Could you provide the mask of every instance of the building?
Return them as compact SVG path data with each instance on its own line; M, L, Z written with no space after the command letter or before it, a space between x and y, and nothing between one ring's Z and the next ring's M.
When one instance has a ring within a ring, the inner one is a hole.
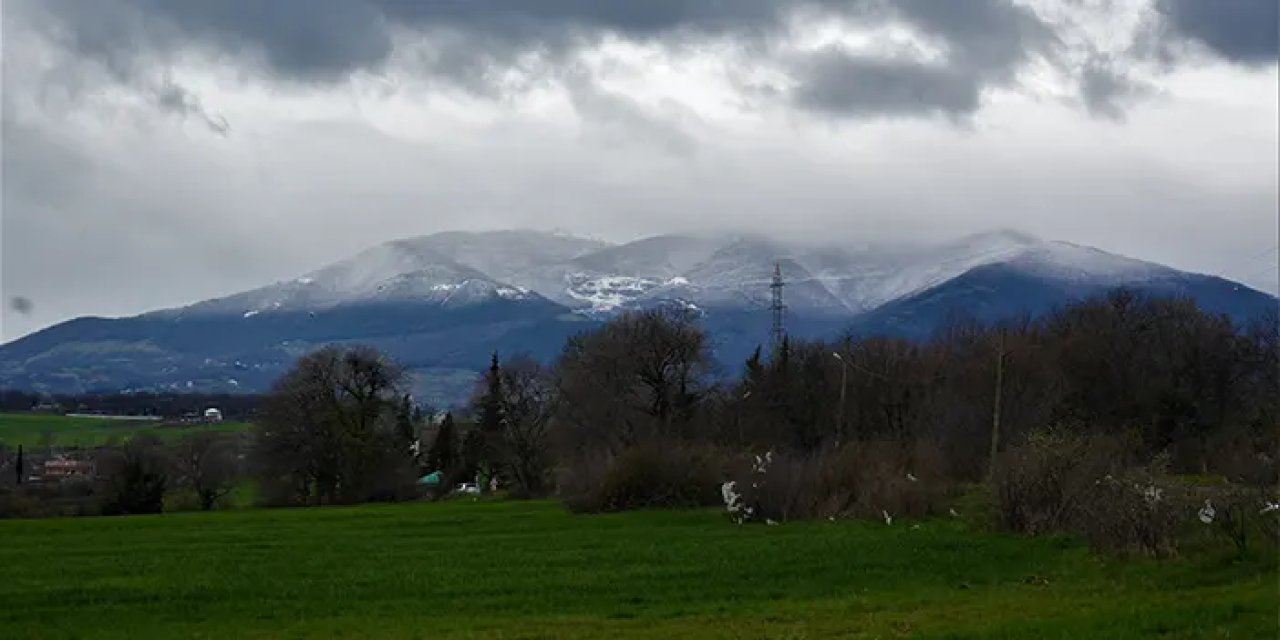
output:
M222 422L223 418L222 412L216 408L208 408L203 412L204 421L213 423Z
M93 478L96 474L96 464L90 460L79 460L68 458L64 456L59 456L43 462L43 481L60 481L72 478Z

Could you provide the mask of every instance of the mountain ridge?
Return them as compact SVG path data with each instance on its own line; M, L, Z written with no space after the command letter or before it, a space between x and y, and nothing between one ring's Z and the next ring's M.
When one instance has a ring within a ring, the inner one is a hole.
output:
M775 265L782 266L789 327L799 337L820 337L847 330L862 335L923 336L959 312L987 322L1018 313L1038 314L1071 301L1125 285L1157 295L1189 295L1212 310L1241 319L1276 304L1276 298L1236 283L1065 242L1043 240L1012 230L997 230L930 246L802 244L749 235L723 237L668 234L614 244L560 233L511 230L486 232L448 232L389 241L293 278L239 293L126 318L70 320L0 346L0 387L82 391L91 387L259 390L301 353L324 344L362 342L383 348L415 369L422 385L443 398L465 393L467 375L494 349L554 357L567 337L624 310L676 303L702 314L722 362L729 363L768 338L769 285ZM445 389L430 381L444 379L457 383Z

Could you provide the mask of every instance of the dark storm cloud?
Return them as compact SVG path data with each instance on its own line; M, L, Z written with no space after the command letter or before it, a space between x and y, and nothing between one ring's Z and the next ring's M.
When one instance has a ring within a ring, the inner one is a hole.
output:
M363 70L379 71L390 60L398 32L422 35L428 49L415 58L422 71L480 94L501 93L494 78L534 54L553 65L607 33L635 42L688 43L719 39L758 46L765 64L778 57L778 44L787 37L788 19L796 14L835 17L868 27L894 21L907 23L947 53L944 65L927 65L911 60L856 57L843 51L824 50L804 56L789 55L786 67L795 77L794 104L834 115L942 112L953 114L972 113L985 86L1009 82L1017 68L1034 54L1047 52L1055 41L1053 30L1032 12L1007 0L934 1L930 0L649 0L642 2L630 0L436 0L421 2L394 0L225 0L214 2L198 0L51 0L26 6L55 39L83 56L100 61L120 76L191 46L259 68L279 79L302 82L335 82ZM215 130L217 120L200 111Z
M47 0L30 6L48 19L67 44L88 55L98 56L122 68L149 52L169 53L194 43L231 55L252 57L268 71L284 79L321 82L339 80L359 70L376 70L390 58L396 29L420 31L447 38L448 32L468 35L472 59L452 51L443 61L456 63L457 69L441 68L441 72L468 72L477 60L506 60L526 51L563 51L608 31L633 40L669 37L682 33L742 35L775 31L789 10L799 5L837 5L843 3L803 0L789 3L766 0L549 0L534 2L523 0L271 0L223 0L215 3L202 0Z
M837 47L828 47L794 63L792 73L798 84L793 96L798 105L834 115L862 116L884 114L918 115L937 112L953 116L970 115L978 109L984 88L1010 83L1017 69L1033 55L1053 56L1058 39L1052 28L1029 10L1002 0L975 0L967 2L937 2L929 0L902 0L892 3L865 3L862 16L879 21L898 20L912 25L926 37L946 47L945 61L937 63L854 55Z
M1202 44L1229 61L1251 65L1268 65L1276 62L1280 48L1277 34L1280 29L1280 3L1275 0L1157 0L1157 10L1164 18L1164 26L1172 36L1188 39Z

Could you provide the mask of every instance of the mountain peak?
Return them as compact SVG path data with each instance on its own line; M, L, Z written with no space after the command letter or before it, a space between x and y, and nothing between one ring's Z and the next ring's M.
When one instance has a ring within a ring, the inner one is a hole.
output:
M963 245L979 245L1015 247L1027 247L1041 245L1044 241L1033 235L1019 230L1008 228L1001 228L967 235L950 244Z

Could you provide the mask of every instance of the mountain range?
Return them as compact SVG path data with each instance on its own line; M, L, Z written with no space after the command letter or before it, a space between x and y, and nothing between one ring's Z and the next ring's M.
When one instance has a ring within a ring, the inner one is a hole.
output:
M589 329L620 311L676 303L698 312L711 336L718 361L730 367L769 337L770 283L776 267L783 274L788 333L808 338L845 333L923 338L950 318L963 315L985 323L1021 313L1034 314L1121 286L1149 294L1191 296L1205 309L1243 321L1277 305L1275 297L1214 276L1191 273L1074 244L1042 240L1013 230L984 233L941 244L842 246L785 242L758 236L661 235L621 244L537 231L446 232L389 242L296 278L230 296L126 318L79 317L0 346L0 387L49 391L136 390L262 391L301 354L329 343L367 343L390 353L413 372L416 394L442 405L463 399L491 351L552 358L570 335Z

